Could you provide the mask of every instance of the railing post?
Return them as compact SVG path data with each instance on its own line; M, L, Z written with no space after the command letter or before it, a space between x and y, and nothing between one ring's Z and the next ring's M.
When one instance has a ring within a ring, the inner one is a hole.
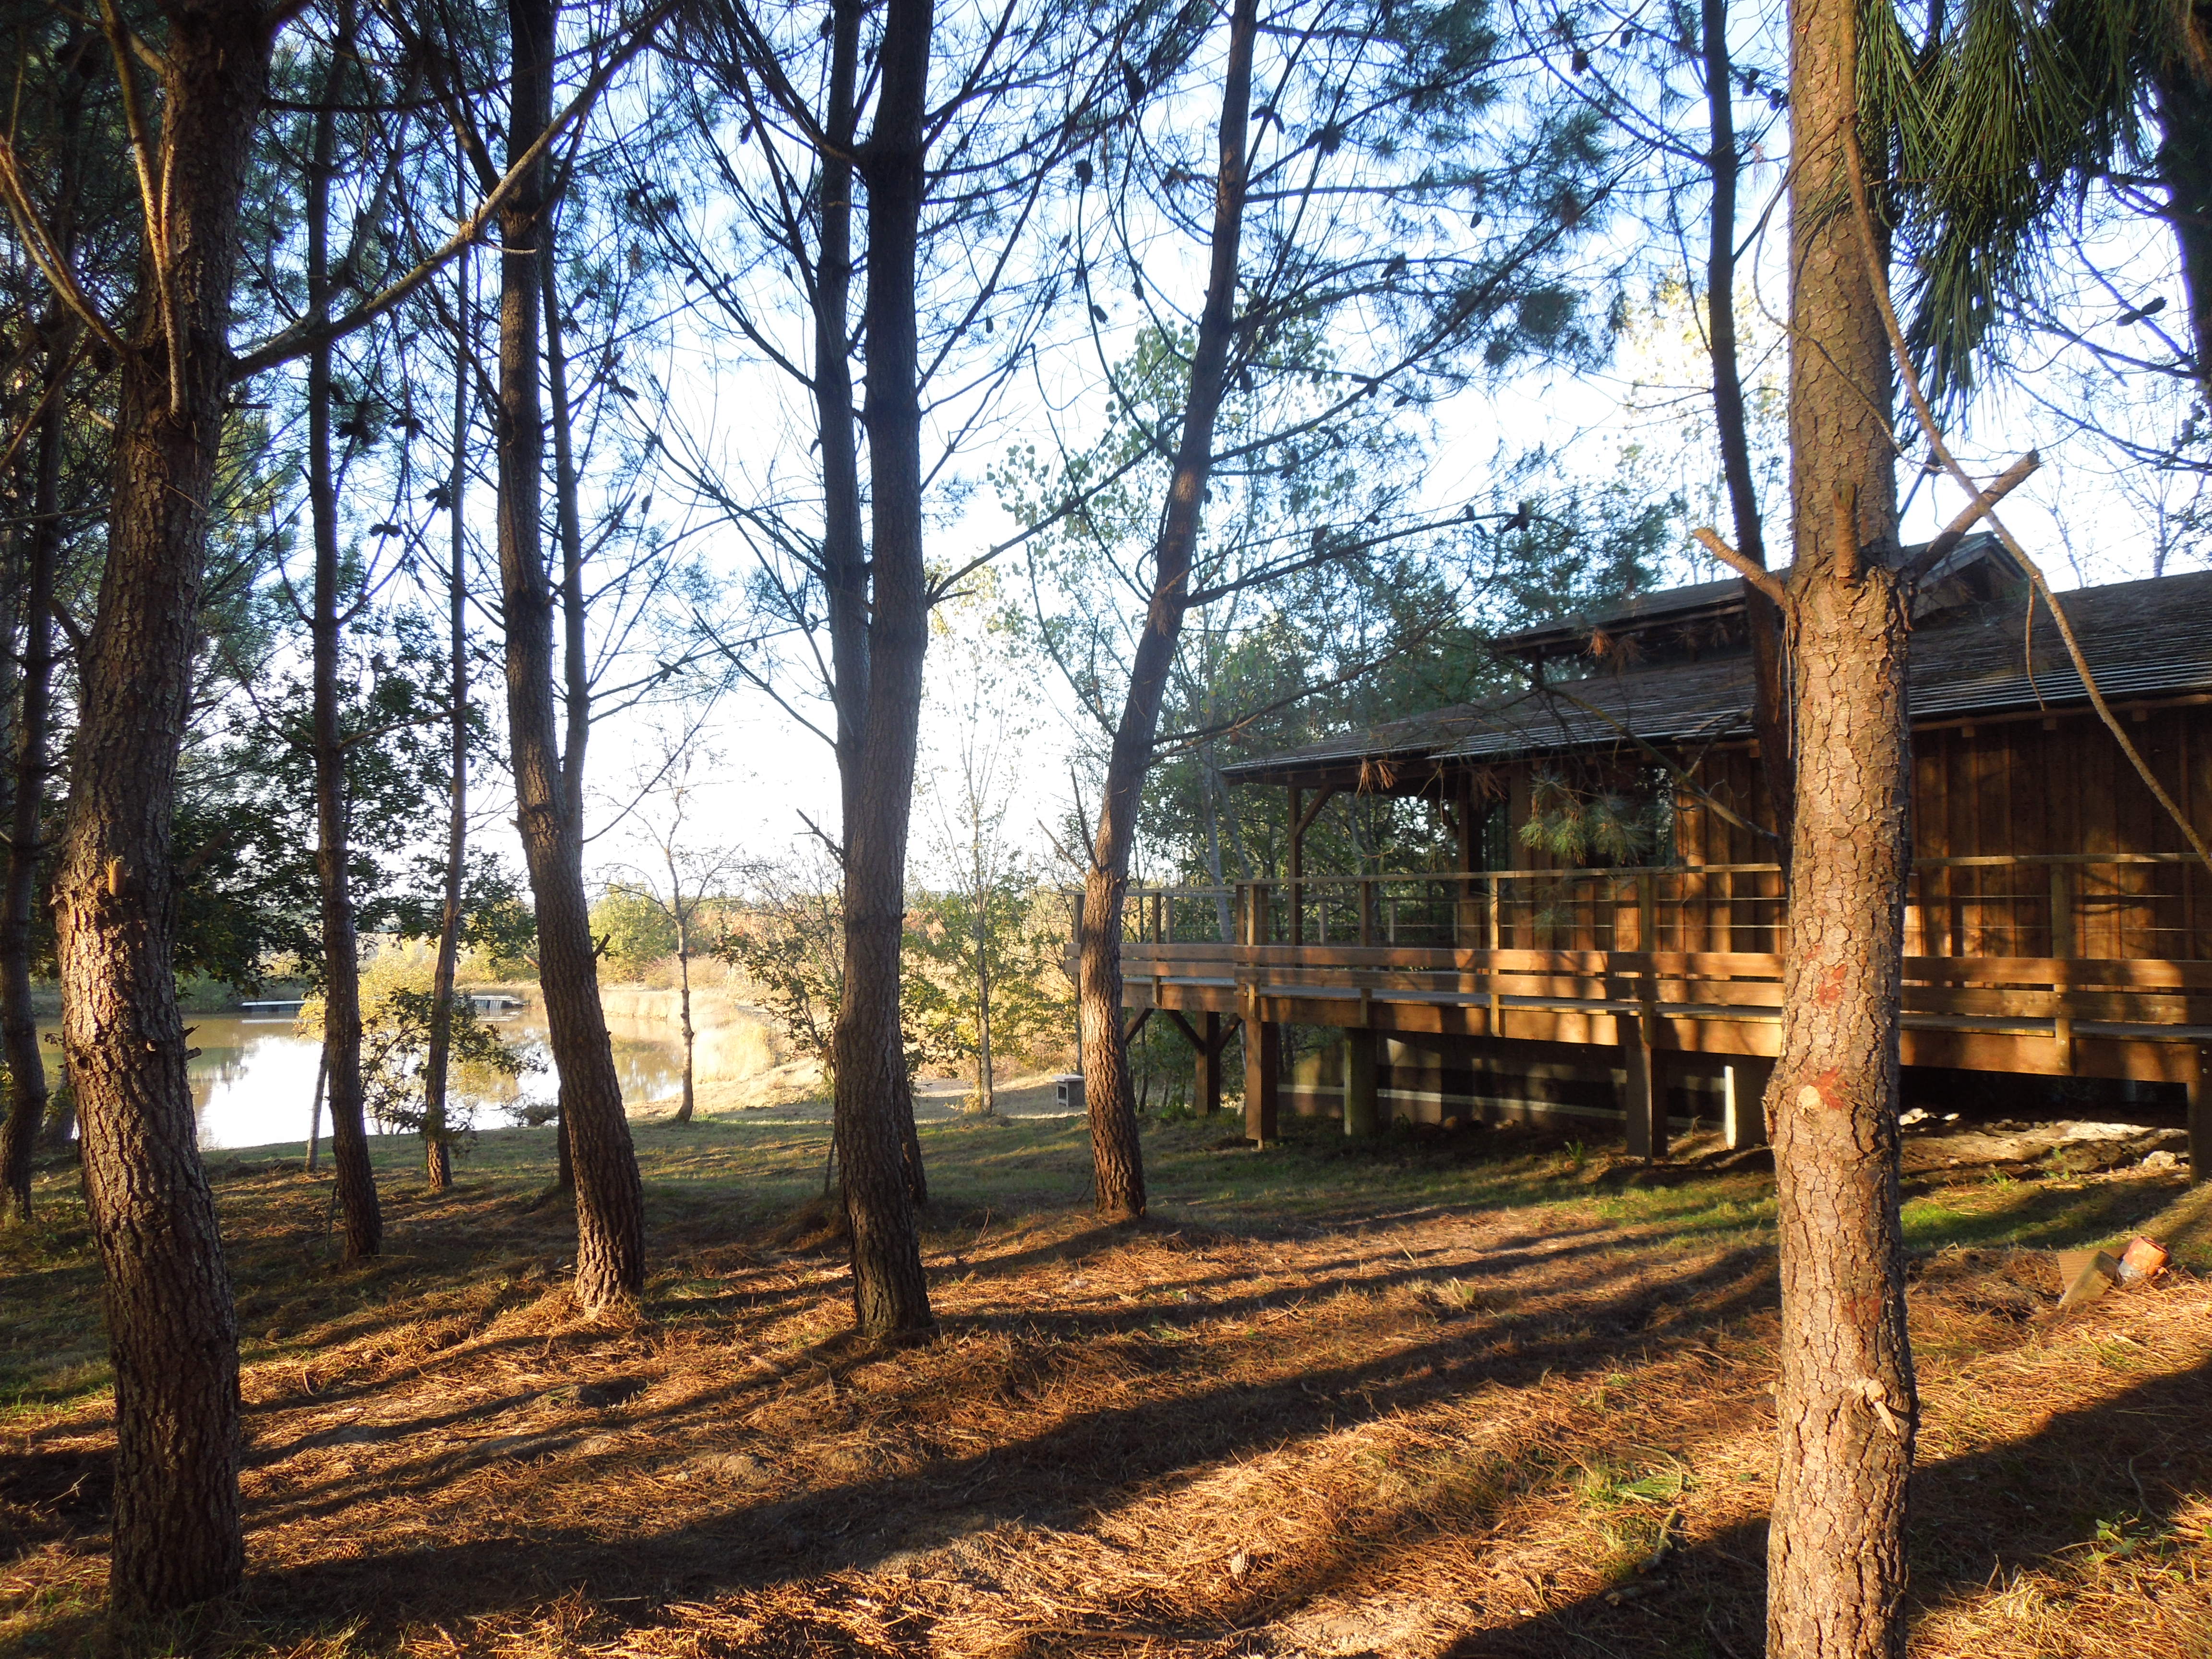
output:
M1493 954L1487 968L1490 1036L1494 1038L1504 1036L1502 1021L1502 995L1498 988L1498 969L1495 955L1502 947L1502 923L1500 913L1501 878L1493 872L1486 879L1486 899L1487 918L1486 933L1487 950Z
M1374 882L1371 877L1363 876L1358 879L1357 899L1358 906L1358 942L1364 947L1373 943L1373 928Z
M2053 861L2049 869L2049 900L2051 914L2051 956L2058 958L2071 957L2077 954L2075 923L2072 872L2068 865Z
M2054 861L2049 867L2049 901L2051 911L2051 947L2053 958L2067 958L2075 955L2071 870L2066 864ZM2063 983L2054 985L2053 1036L2063 1075L2072 1076L2075 1071L2074 1024L2069 998L2070 988Z
M1638 927L1638 950L1648 954L1657 949L1657 912L1655 875L1647 871L1638 874L1637 882Z

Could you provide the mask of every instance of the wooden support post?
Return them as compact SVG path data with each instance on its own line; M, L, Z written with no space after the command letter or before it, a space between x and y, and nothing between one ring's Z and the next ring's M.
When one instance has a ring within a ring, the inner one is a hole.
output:
M1502 949L1501 880L1493 873L1487 880L1487 919L1485 947L1493 954ZM1502 995L1498 988L1498 972L1494 956L1486 970L1489 990L1489 1035L1494 1038L1504 1036Z
M1732 1151L1763 1145L1767 1139L1764 1106L1765 1091L1774 1066L1772 1060L1751 1057L1733 1058L1724 1068L1723 1133L1726 1146Z
M1250 1005L1255 1011L1245 1024L1245 1109L1247 1137L1263 1146L1279 1140L1280 1049L1280 1024L1257 1017L1257 999Z
M1345 1035L1343 1127L1347 1138L1363 1139L1375 1136L1380 1130L1376 1054L1376 1035L1372 1029L1363 1027L1348 1029Z
M1626 1030L1620 1050L1626 1079L1623 1099L1627 1155L1655 1163L1666 1158L1667 1135L1662 1062L1653 1046L1655 1021L1625 1013L1615 1017Z
M1210 1117L1219 1114L1222 1098L1221 1056L1225 1040L1221 1015L1214 1012L1203 1014L1197 1043L1194 1097L1200 1113Z
M1289 904L1289 942L1294 945L1304 943L1303 842L1305 823L1302 811L1304 791L1297 786L1288 787L1288 820L1290 831L1287 853L1287 888Z
M2191 1164L2190 1180L2195 1185L2212 1178L2212 1078L2208 1078L2203 1050L2195 1050L2195 1077L2187 1084L2187 1127Z

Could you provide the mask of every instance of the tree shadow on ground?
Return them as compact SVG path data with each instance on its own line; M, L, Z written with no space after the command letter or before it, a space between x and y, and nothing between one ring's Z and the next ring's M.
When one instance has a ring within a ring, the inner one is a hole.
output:
M1998 1583L2012 1571L2041 1566L2096 1544L2099 1523L2134 1522L2145 1532L2164 1526L2184 1504L2212 1490L2212 1450L2197 1428L2212 1417L2212 1363L2154 1378L2090 1407L2057 1414L2033 1433L1975 1453L1917 1466L1911 1490L1909 1618ZM1626 1582L1648 1591L1611 1602L1615 1586L1501 1627L1468 1635L1449 1648L1446 1659L1557 1659L1565 1654L1717 1655L1722 1659L1752 1659L1764 1651L1765 1522L1739 1526L1687 1547L1650 1580ZM2211 1651L2167 1645L2146 1635L2140 1659Z

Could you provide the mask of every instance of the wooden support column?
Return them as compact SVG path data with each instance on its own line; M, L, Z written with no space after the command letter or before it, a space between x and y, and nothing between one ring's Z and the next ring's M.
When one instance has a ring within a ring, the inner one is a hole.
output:
M1289 906L1289 942L1295 945L1304 942L1303 842L1306 824L1302 811L1304 791L1297 786L1288 787L1288 816L1289 834L1286 871Z
M1347 1029L1345 1036L1343 1127L1346 1138L1366 1139L1379 1133L1380 1121L1377 1081L1376 1034L1371 1028L1361 1027Z
M1723 1133L1726 1146L1732 1151L1763 1145L1767 1139L1763 1097L1774 1066L1771 1060L1747 1056L1732 1059L1723 1070Z
M2195 1077L2187 1085L2187 1125L2191 1164L2190 1179L2193 1185L2212 1179L2212 1078L2207 1078L2204 1051L2197 1048L2195 1052Z
M1263 1146L1279 1140L1280 1048L1280 1024L1258 1018L1258 1000L1253 1000L1245 1024L1245 1109L1247 1137Z
M1667 1123L1665 1119L1662 1065L1653 1046L1656 1020L1621 1013L1615 1017L1623 1028L1625 1039L1620 1048L1626 1079L1622 1102L1626 1123L1626 1152L1630 1157L1652 1161L1664 1159L1667 1151Z
M2051 954L2057 958L2069 958L2075 955L2073 921L2072 872L2065 864L2052 864L2049 870L2051 921ZM2069 991L2060 988L2056 999L2059 1011L2053 1019L2053 1039L2061 1074L2072 1076L2075 1070L2074 1023L2068 1000Z
M1214 1012L1202 1015L1196 1046L1194 1099L1199 1111L1208 1117L1219 1114L1222 1101L1221 1054L1225 1039L1221 1015Z
M1208 1116L1218 1115L1221 1106L1221 1055L1225 1042L1220 1013L1204 1012L1200 1027L1194 1027L1189 1019L1178 1010L1169 1008L1161 1011L1192 1045L1194 1052L1194 1101L1197 1110Z

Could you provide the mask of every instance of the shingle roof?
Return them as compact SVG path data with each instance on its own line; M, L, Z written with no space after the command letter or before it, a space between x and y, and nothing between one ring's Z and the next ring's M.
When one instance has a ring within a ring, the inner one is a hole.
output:
M1238 781L1297 781L1369 762L1387 762L1407 783L1438 767L1610 745L1624 740L1623 729L1662 746L1750 735L1750 660L1741 656L1632 669L1531 688L1514 696L1403 719L1228 767L1224 775ZM2032 665L2024 658L2024 606L2007 604L1977 606L1923 623L1911 637L1910 707L1916 720L2082 702L2087 695L2046 611L2036 609ZM2102 690L2112 699L2212 689L2212 571L2080 589L2058 596Z

